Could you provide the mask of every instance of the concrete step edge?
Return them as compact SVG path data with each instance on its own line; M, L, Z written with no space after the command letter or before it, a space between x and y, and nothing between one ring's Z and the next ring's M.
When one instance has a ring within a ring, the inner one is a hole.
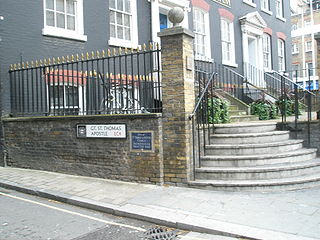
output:
M278 164L262 166L242 167L205 167L197 168L194 170L198 173L251 173L266 172L270 172L285 171L303 169L315 167L320 166L320 159L318 158L316 159L315 159L303 162L299 162L288 164L289 163L283 164Z
M274 125L274 126L278 123L273 121L271 122L259 121L255 121L253 122L247 122L235 123L217 124L213 125L217 128L232 128L237 127L235 128L242 127L248 127L265 126L269 126Z
M282 135L289 134L289 131L270 131L270 132L252 133L246 133L228 134L213 134L209 137L214 138L230 138L247 137L257 137L278 135Z
M275 154L271 154L251 155L220 155L218 156L214 155L210 155L201 157L201 161L205 161L230 160L262 160L266 159L279 158L294 157L302 155L313 154L317 152L317 149L309 149L304 148L297 150L293 151L280 153Z
M303 140L294 140L288 139L290 140L279 142L272 142L253 144L214 144L206 145L206 149L231 149L229 148L237 149L241 149L260 148L273 147L290 145L303 143L305 141Z
M202 180L190 181L189 184L194 185L202 186L233 187L250 187L269 186L273 186L290 185L307 183L312 182L316 182L320 181L320 173L316 173L318 174L309 175L305 175L297 177L285 178L278 179L258 180Z

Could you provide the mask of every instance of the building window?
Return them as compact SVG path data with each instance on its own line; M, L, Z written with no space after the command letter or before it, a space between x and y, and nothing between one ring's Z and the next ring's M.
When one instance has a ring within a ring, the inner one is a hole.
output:
M261 9L266 11L270 11L269 0L261 0Z
M283 18L283 1L281 0L275 0L276 8L276 16L282 18Z
M255 0L243 0L243 2L253 7L256 7Z
M305 20L304 23L304 27L312 26L311 25L311 20Z
M292 24L291 30L294 31L298 29L298 25L295 23L296 24Z
M279 71L285 71L285 43L282 39L278 39L278 65Z
M299 52L299 48L297 43L293 43L292 46L292 54L298 54Z
M221 31L222 51L222 63L228 65L235 65L235 57L234 38L234 29L233 22L225 18L221 18Z
M318 90L319 88L319 80L315 80L315 90Z
M307 75L308 76L314 76L314 71L312 62L308 63L306 63Z
M55 85L54 87L52 84L49 88L50 100L51 109L55 111L67 114L78 115L79 111L79 94L78 87L74 86L70 86L65 84L63 85Z
M134 0L109 0L110 20L110 39L109 44L112 45L127 47L135 47L138 45L137 30L136 2L135 0Z
M164 29L168 28L168 16L164 14L160 13L159 15L160 25L160 31L162 31Z
M309 41L305 42L305 51L308 52L312 51L312 41Z
M264 35L263 33L263 57L264 61L263 61L265 70L266 69L269 70L272 68L271 65L271 37L270 35L265 33Z
M209 20L208 13L198 8L194 8L193 11L193 28L195 35L195 42L194 40L195 46L195 53L197 58L201 58L204 56L208 58L212 57L211 56L210 41L209 35L210 37L209 30Z
M88 39L84 34L83 25L83 0L44 0L44 28L42 31L43 35L55 36L59 37L68 38L85 41Z
M293 79L297 79L298 76L299 78L299 71L300 65L298 64L293 64L292 67L292 77Z

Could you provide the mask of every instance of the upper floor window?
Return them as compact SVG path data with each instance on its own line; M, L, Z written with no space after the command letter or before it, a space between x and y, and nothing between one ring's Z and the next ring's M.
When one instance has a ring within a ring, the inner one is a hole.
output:
M299 71L300 65L298 64L293 64L292 67L292 78L295 79L299 77Z
M83 35L84 31L83 26L83 0L44 0L44 28L42 31L44 35L54 36L73 39L86 41L87 37Z
M261 9L263 10L270 11L269 0L261 0Z
M299 52L299 48L297 43L293 43L292 46L292 54L298 54Z
M210 40L209 25L209 21L208 12L206 12L198 8L194 8L193 11L193 25L195 36L195 53L197 58L205 57L210 58L211 58Z
M305 20L304 23L304 27L312 26L311 25L311 20L309 19L310 20Z
M263 62L264 64L264 68L268 70L271 70L272 66L271 68L271 37L270 35L265 33L264 35L263 33L263 57L264 61Z
M298 25L295 23L293 24L292 25L291 30L293 31L298 29Z
M278 67L279 71L285 71L285 43L282 39L278 39Z
M284 14L283 16L283 0L275 0L276 8L276 16L282 18L283 18Z
M136 0L109 0L110 20L110 39L109 44L112 45L127 47L137 47L138 43L137 32L137 25L136 4Z
M256 7L255 0L243 0L243 2L253 7Z
M308 62L307 64L306 62L307 76L314 76L314 72L313 63L312 62Z
M235 65L235 54L234 31L234 27L233 22L225 18L221 18L221 31L222 51L222 63L228 65Z
M312 51L312 41L309 41L305 42L305 51L308 52Z

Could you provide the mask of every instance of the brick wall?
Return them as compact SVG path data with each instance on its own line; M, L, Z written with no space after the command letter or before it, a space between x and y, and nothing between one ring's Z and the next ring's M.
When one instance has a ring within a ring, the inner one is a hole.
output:
M4 119L5 133L6 138L5 142L8 153L8 166L52 171L70 174L113 179L127 181L161 183L163 175L162 162L162 158L161 115L155 114L143 114L139 115L126 115L77 117L56 117ZM102 139L76 138L76 124L97 124L101 123L106 124L111 123L123 123L127 125L127 139ZM136 152L130 151L130 142L129 131L153 131L154 135L154 152Z

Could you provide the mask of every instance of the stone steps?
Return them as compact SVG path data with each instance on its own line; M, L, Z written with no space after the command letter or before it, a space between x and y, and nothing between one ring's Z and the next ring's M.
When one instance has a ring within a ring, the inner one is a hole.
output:
M292 189L303 188L315 185L320 185L320 159L315 157L318 150L303 148L303 140L289 140L289 131L276 131L276 122L269 121L267 122L255 122L223 124L216 124L212 133L209 138L209 144L205 146L205 155L199 158L199 167L195 169L195 181L190 182L190 186L206 189L221 190L261 190L284 189Z
M297 150L303 148L303 140L287 140L287 141L267 143L241 144L236 145L228 144L206 145L206 155L220 155L218 156L227 155L249 155L264 154L273 153L288 152Z
M214 134L210 136L210 139L211 143L220 144L247 144L260 143L273 142L277 142L289 140L289 131L269 131L271 132L253 133L249 133L221 134Z
M277 179L289 177L295 177L312 174L315 172L320 173L320 159L313 159L309 161L299 162L288 164L269 165L246 167L205 167L196 169L196 179L207 180L231 180L229 179L238 180L245 180L249 179L254 180L273 179Z
M238 115L234 116L230 116L230 121L233 122L242 122L253 121L257 121L259 120L258 116L252 115Z
M216 124L214 125L215 129L215 134L229 134L248 133L255 133L268 132L276 130L276 126L274 122L267 122L259 121L257 122L249 122L233 124Z
M208 155L201 158L201 167L233 167L258 166L283 163L291 163L310 160L316 157L317 149L300 149L293 151L289 152L264 154L250 155L224 155L220 156L216 155Z
M316 186L320 186L320 173L316 173L311 175L305 175L297 177L285 178L281 178L262 180L204 180L190 181L188 186L192 187L209 190L235 191L252 191L256 190L261 191L287 190L293 190L313 187Z

